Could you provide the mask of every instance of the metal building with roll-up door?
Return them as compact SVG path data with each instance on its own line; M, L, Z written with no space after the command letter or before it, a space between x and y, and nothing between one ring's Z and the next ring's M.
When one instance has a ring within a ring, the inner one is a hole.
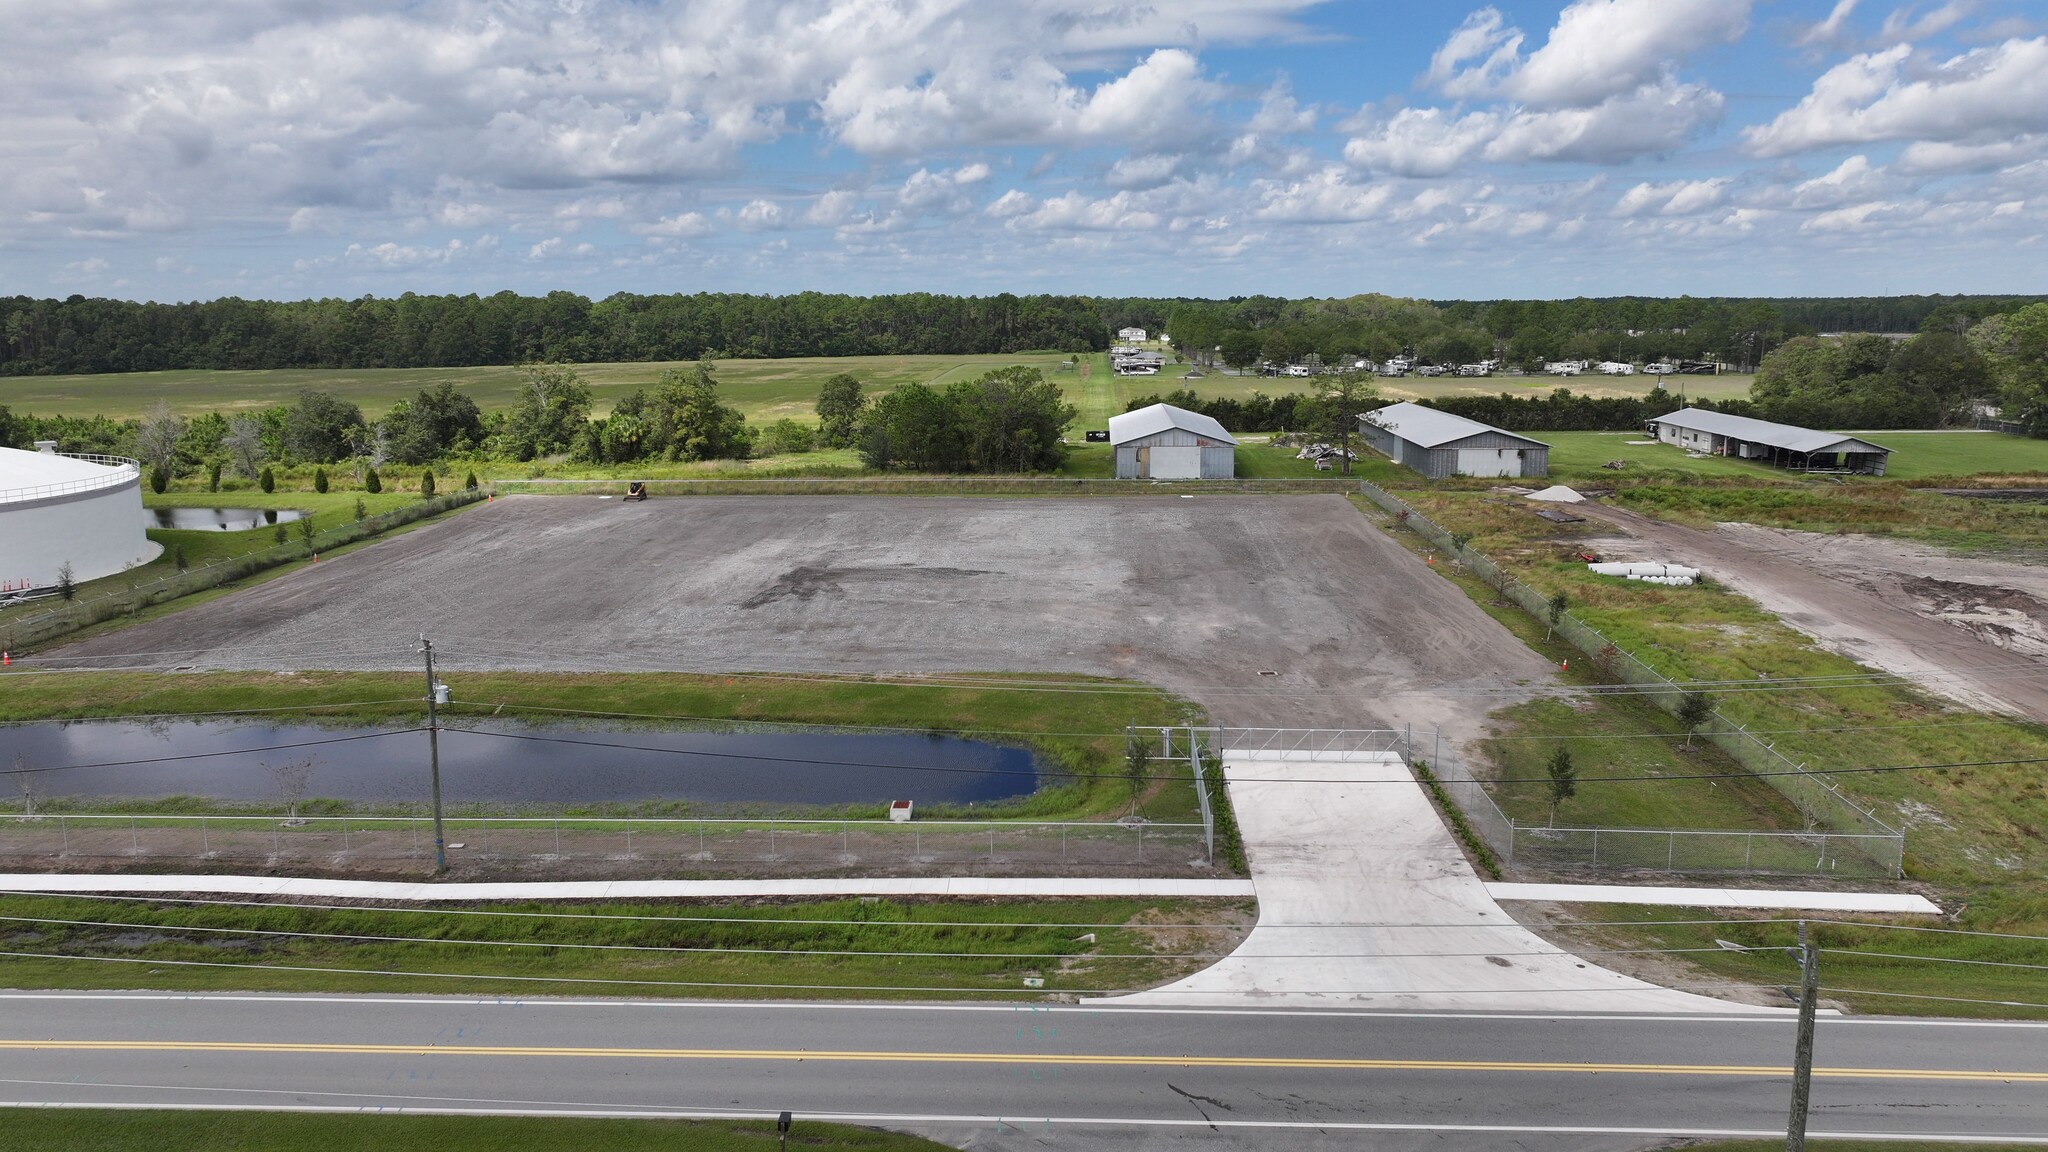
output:
M1462 475L1489 477L1539 477L1547 475L1549 444L1446 412L1404 402L1358 416L1360 433L1373 449L1433 480Z
M1163 403L1109 417L1109 432L1116 464L1115 476L1121 479L1226 479L1235 476L1234 455L1237 440L1213 418Z

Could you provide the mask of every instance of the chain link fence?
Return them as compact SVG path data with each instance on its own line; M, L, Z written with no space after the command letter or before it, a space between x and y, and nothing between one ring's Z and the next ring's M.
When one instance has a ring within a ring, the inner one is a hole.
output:
M1777 752L1772 746L1716 711L1698 731L1799 809L1811 829L1825 829L1847 847L1869 858L1869 865L1885 875L1903 876L1904 834L1840 792L1833 783ZM1505 600L1513 603L1592 659L1605 675L1631 686L1664 709L1675 713L1688 688L1675 683L1567 612L1553 622L1548 599L1391 494L1363 480L1358 487L1365 497L1478 577Z
M1134 820L1111 822L762 819L624 819L482 817L446 817L443 832L451 860L522 865L522 876L543 874L547 865L586 862L662 864L693 872L747 875L860 869L871 873L916 872L934 868L1172 874L1206 873L1203 825ZM344 867L409 861L430 866L435 855L431 817L337 816L290 818L272 815L196 816L65 814L0 819L0 857L49 861L179 862Z
M65 600L46 597L0 610L0 648L18 652L40 642L157 604L220 586L243 577L375 536L391 529L485 499L490 493L483 489L461 489L313 533L310 537L233 557L216 558L204 564L153 580L88 597Z

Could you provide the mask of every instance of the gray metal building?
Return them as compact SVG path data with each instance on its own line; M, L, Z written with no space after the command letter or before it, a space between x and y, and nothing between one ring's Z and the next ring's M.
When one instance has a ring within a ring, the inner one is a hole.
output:
M1658 441L1701 453L1755 460L1794 470L1855 472L1881 476L1885 474L1890 449L1859 438L1729 414L1688 408L1653 419L1647 428Z
M1234 460L1235 438L1211 417L1162 403L1109 417L1109 431L1115 459L1117 479L1226 479L1235 476Z
M1541 477L1547 475L1550 445L1446 412L1404 402L1358 416L1360 433L1373 449L1433 480L1458 475L1497 477Z

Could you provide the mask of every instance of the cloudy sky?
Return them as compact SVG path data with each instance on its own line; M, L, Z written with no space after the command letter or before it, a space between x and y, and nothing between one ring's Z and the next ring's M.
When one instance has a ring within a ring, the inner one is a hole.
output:
M887 291L1337 295L1375 291L1443 298L1621 293L1757 295L2048 290L2048 8L2038 0L1580 0L1570 3L1264 0L270 0L191 4L145 0L4 1L18 10L0 52L0 293L161 299L514 291Z

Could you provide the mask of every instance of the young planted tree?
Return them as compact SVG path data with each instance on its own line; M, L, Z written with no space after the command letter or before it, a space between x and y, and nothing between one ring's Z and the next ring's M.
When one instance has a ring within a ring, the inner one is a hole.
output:
M381 480L376 468L372 467L366 472L364 480L364 490L371 494L377 494L381 492Z
M76 586L74 578L74 570L72 564L67 560L61 564L58 573L57 590L61 598L68 601L74 599L76 594Z
M150 470L149 483L153 493L161 495L167 490L171 477L168 469L160 466L152 466Z
M317 532L313 519L309 516L302 516L297 522L299 534L303 545L311 552Z
M17 790L21 797L23 810L21 820L36 820L36 805L42 793L40 773L30 769L22 755L18 752L13 755L12 773Z
M277 523L273 529L273 537L275 544L282 545L288 542L289 534L287 527L284 523Z
M266 465L261 471L258 481L260 489L267 494L275 491L276 480L272 468Z
M172 557L175 567L181 572L188 570L189 566L189 561L185 546L181 543L174 546L172 553Z
M285 808L284 825L288 827L304 826L305 821L299 816L299 809L309 790L314 768L314 760L307 759L265 766L265 770L273 779Z
M323 466L315 469L313 483L315 492L321 494L327 493L330 487L329 478Z
M465 490L474 490L478 488L479 484L477 477L474 471L469 471L466 475L464 485Z
M354 507L354 519L359 523L366 518L367 510L365 502L359 497L355 500Z
M220 488L221 475L223 468L223 463L216 459L208 464L208 492L218 492Z
M1576 795L1576 770L1569 749L1560 743L1545 763L1549 809L1549 823L1554 826L1558 805Z
M1686 692L1681 698L1675 715L1685 730L1686 737L1684 748L1690 751L1694 746L1694 738L1698 730L1712 717L1714 710L1711 697L1704 691Z
M1142 787L1150 766L1149 750L1145 739L1133 732L1127 741L1124 771L1129 787L1131 813L1135 816Z
M435 493L435 487L436 483L433 471L429 469L423 472L420 484L420 494L423 499L432 497Z
M1547 615L1548 627L1546 633L1546 641L1550 640L1556 629L1562 624L1571 604L1567 592L1560 590L1547 601Z

